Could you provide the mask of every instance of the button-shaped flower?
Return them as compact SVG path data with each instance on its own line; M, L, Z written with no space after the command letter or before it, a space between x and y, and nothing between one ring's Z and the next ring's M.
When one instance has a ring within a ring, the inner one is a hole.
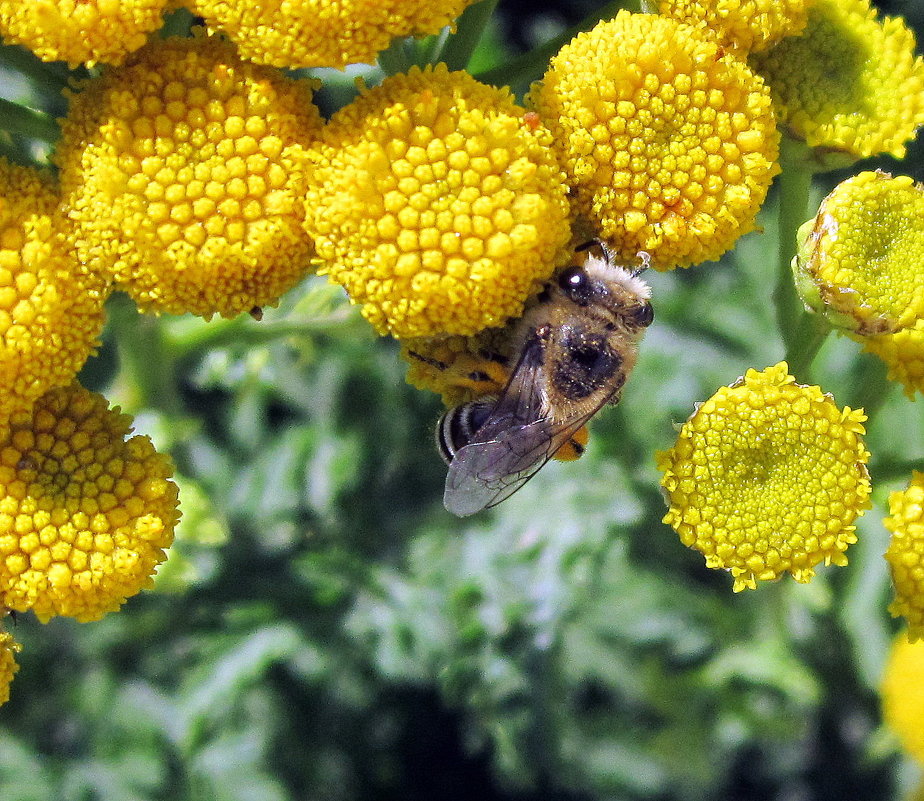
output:
M898 737L904 750L924 765L924 727L920 724L924 717L924 642L912 642L904 633L900 633L894 641L885 666L880 687L883 719L886 724Z
M693 27L665 17L620 11L614 19L600 23L591 31L577 36L554 56L543 79L529 95L543 122L552 130L576 199L576 207L623 261L633 264L639 251L650 253L652 266L663 270L716 259L754 226L754 218L776 173L779 139L768 89L743 61L727 53Z
M10 696L10 685L19 667L15 659L16 655L21 649L21 645L16 643L12 635L8 632L0 630L0 705L6 703Z
M104 322L103 303L108 292L104 282L86 272L58 236L54 217L59 198L47 175L0 159L0 336L0 428L15 410L29 410L33 402L48 389L70 383L95 348Z
M323 144L313 149L306 203L306 227L316 243L321 271L343 286L377 330L400 338L452 334L470 335L520 315L525 302L567 257L570 231L564 176L550 148L551 136L534 115L517 106L509 91L483 85L464 72L449 72L444 65L390 77L335 114L323 131Z
M45 61L67 61L72 68L81 63L91 66L97 62L120 64L128 54L144 45L149 34L161 27L163 14L169 0L22 0L0 0L0 33L6 42L20 44L28 48Z
M173 470L169 458L156 452L148 436L129 437L131 420L116 409L109 409L104 398L75 384L51 391L38 400L32 412L15 414L0 443L0 605L18 611L32 610L43 623L57 614L83 621L95 620L118 608L129 597L152 584L152 572L165 558L178 517L176 484L169 480Z
M702 404L681 429L674 448L658 453L657 460L670 508L663 521L675 528L684 544L703 553L708 567L728 569L734 578L734 591L756 587L756 581L774 579L788 571L799 582L809 582L818 563L846 564L845 549L856 540L853 522L869 505L870 484L865 464L869 455L861 438L865 416L861 410L842 409L816 386L796 385L784 361L761 372L752 371Z
M763 50L783 38L801 33L807 23L807 9L814 0L656 0L659 13L692 25L700 26L704 33L726 47L735 48L745 53Z
M890 516L884 519L884 525L892 534L889 547L885 555L890 567L895 597L888 610L895 616L902 616L908 621L908 638L913 641L924 639L924 474L915 470L907 489L891 493L889 499Z
M132 55L124 65L88 82L73 96L56 157L61 172L63 207L73 225L73 245L83 261L112 276L145 310L230 316L273 303L308 271L313 250L303 227L304 150L321 128L322 120L311 99L311 84L283 77L278 71L240 60L230 44L214 38L157 41Z
M283 3L255 3L250 0L191 0L190 7L205 19L209 27L227 34L237 45L242 56L258 63L283 67L330 67L342 69L350 63L370 62L397 37L418 36L439 33L442 28L452 23L472 0L289 0Z
M864 336L894 332L913 325L924 316L924 273L920 269L924 254L924 188L905 175L895 177L879 171L861 173L840 183L821 203L817 215L800 230L800 249L794 264L797 284L806 303L841 329Z
M819 0L810 8L808 25L801 36L787 38L767 51L752 55L751 62L768 81L783 124L811 147L840 151L857 158L886 153L902 159L906 144L924 121L924 61L915 55L915 37L900 18L879 18L867 0Z

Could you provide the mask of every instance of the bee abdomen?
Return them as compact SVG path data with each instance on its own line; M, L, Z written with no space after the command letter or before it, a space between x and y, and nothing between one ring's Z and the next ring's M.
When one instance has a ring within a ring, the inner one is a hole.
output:
M450 464L458 450L471 442L475 434L488 418L496 403L496 398L489 396L480 400L464 403L448 410L442 415L435 429L435 440L439 454L446 463Z

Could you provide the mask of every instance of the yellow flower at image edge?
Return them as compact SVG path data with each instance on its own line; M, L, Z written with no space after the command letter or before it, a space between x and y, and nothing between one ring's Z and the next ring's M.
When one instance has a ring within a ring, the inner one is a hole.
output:
M624 264L636 263L638 251L648 252L653 267L664 270L717 259L754 226L755 217L777 172L779 137L768 87L745 63L707 39L696 28L665 17L620 11L614 19L601 22L590 32L578 34L553 57L543 80L532 89L528 98L552 133L574 194L576 211L588 218Z
M316 0L288 0L284 3L255 3L250 0L190 0L189 7L205 19L210 28L223 32L235 42L242 56L258 63L282 67L329 67L341 69L352 63L369 63L396 38L439 33L445 26L450 25L473 0Z
M11 413L31 408L32 403L48 389L70 383L95 349L104 323L104 304L109 288L103 280L86 272L60 238L54 217L59 198L48 175L0 159L0 386L0 431Z
M120 64L127 54L143 46L149 34L161 27L163 13L170 0L38 0L0 0L0 34L7 43L21 44L46 61L67 61L72 68L83 62L90 67L98 61L109 64Z
M904 157L907 143L924 120L924 61L916 55L914 35L899 17L879 19L867 0L817 0L810 9L808 25L802 36L786 38L769 50L751 55L750 62L768 81L782 123L811 147L837 150L858 158L887 152L897 158Z
M73 93L55 159L60 168L64 211L72 224L72 243L80 258L101 274L109 274L146 311L231 316L273 303L309 271L313 248L303 228L304 150L322 128L321 116L312 101L312 83L290 79L273 69L242 61L228 42L200 36L189 39L156 40L130 57L125 65L86 82L79 93Z
M0 630L0 706L9 700L11 682L19 668L15 658L17 653L21 650L21 646L15 641L10 633Z
M903 616L908 624L908 638L913 641L924 639L924 474L915 470L907 490L890 493L889 501L890 515L884 519L884 526L893 533L885 557L889 564L895 593L895 598L888 609L893 616Z
M170 546L178 517L176 484L169 480L173 470L168 457L158 454L147 436L129 437L131 418L107 407L105 399L76 385L52 390L37 401L32 412L14 415L0 447L0 605L18 611L32 610L43 623L57 614L83 621L95 620L118 608L128 597L151 585L154 568L166 558L164 549Z
M756 587L757 580L772 580L789 571L798 582L810 581L819 562L846 564L845 549L856 540L854 519L869 506L870 483L865 464L869 456L862 441L864 412L839 407L816 386L797 385L784 361L761 372L749 370L746 375L702 404L681 429L675 447L656 455L670 509L663 520L676 530L684 544L703 553L708 567L728 569L734 578L734 591Z
M905 633L900 633L894 641L885 666L880 688L884 722L898 737L905 751L924 765L924 727L920 724L924 717L924 642L910 642Z
M521 314L526 301L569 255L569 211L563 175L550 149L551 136L534 115L516 105L510 92L481 84L464 72L450 72L440 65L390 77L335 114L323 131L323 144L312 150L306 202L306 228L314 239L322 271L343 287L378 331L402 338L452 334L471 335Z
M807 19L807 7L811 5L811 0L717 0L657 0L656 5L660 13L691 25L698 25L703 33L725 46L736 48L746 53L763 50L784 37L798 34L804 29Z

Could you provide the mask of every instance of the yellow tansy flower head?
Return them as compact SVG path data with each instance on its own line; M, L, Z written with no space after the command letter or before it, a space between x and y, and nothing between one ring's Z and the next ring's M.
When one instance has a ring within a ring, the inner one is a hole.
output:
M912 642L904 633L900 633L894 640L883 674L880 688L884 723L899 737L903 750L924 765L924 728L921 724L924 716L924 642Z
M509 92L481 84L464 72L449 72L444 65L390 77L336 114L324 130L324 144L313 151L306 205L306 226L316 245L322 271L343 286L377 330L401 338L451 334L470 335L521 314L525 302L567 257L570 234L565 179L550 148L551 136L534 115L517 106Z
M97 62L120 64L128 54L144 45L149 34L161 27L163 13L170 0L0 0L0 33L6 42L24 45L45 61L65 60L72 68L82 63L91 66Z
M586 216L619 257L630 264L641 250L650 254L652 266L663 270L716 259L754 226L754 218L777 171L778 135L767 86L741 60L723 53L717 44L706 40L695 28L665 17L620 11L614 19L599 23L591 32L579 34L551 60L550 68L529 96L544 122L552 131L576 198L577 211Z
M39 400L31 413L17 413L0 443L0 605L18 611L32 610L43 623L57 614L83 621L95 620L118 607L129 597L152 584L152 572L165 558L178 517L176 484L169 480L172 470L169 458L156 452L148 436L129 437L131 418L107 407L105 399L75 384L50 391Z
M659 13L689 24L700 26L702 31L723 46L735 48L746 53L763 50L784 37L799 34L805 27L807 20L807 9L813 0L656 0Z
M799 254L794 262L797 284L806 303L838 326L854 333L866 336L896 331L911 326L924 317L924 272L919 268L924 261L924 188L906 176L893 177L883 172L864 172L840 183L822 203L816 216L801 229Z
M208 318L214 313L230 317L258 306L271 305L307 272L313 251L303 227L304 150L323 125L311 98L311 84L286 78L275 70L241 61L230 44L211 37L157 41L134 54L124 65L88 82L72 97L56 159L61 169L64 208L73 225L73 244L81 258L102 272L108 271L143 309L175 313L190 312Z
M702 404L681 429L675 447L656 456L670 507L663 521L675 528L684 544L703 553L708 567L728 569L734 576L734 591L756 587L756 581L774 579L788 571L799 582L809 582L818 563L846 564L845 549L856 540L853 521L869 504L870 483L865 465L869 455L861 438L865 416L861 410L841 409L816 386L796 385L784 361L761 372L749 370L746 375Z
M786 126L810 146L844 152L858 158L886 152L900 159L904 156L906 143L924 121L924 61L915 55L915 37L900 18L879 19L867 0L818 0L810 10L808 26L802 36L786 38L770 50L751 56L751 62L770 83L775 104Z
M6 703L10 696L10 685L19 667L15 659L16 654L21 650L21 645L16 643L12 635L6 631L0 630L0 705Z
M59 197L48 177L32 169L11 164L0 158L0 335L0 383L4 387L0 399L0 428L14 410L28 410L36 399L50 388L70 383L96 346L104 321L103 305L107 292L103 281L86 273L61 241L53 218Z
M205 19L210 28L221 31L235 41L242 55L258 63L283 67L331 67L341 69L352 63L369 63L397 37L418 36L437 33L445 26L450 25L473 0L292 0L282 3L255 3L250 0L191 0L190 7Z
M924 473L914 471L909 487L905 490L891 493L889 499L890 516L884 519L884 526L893 533L885 557L890 567L896 597L888 609L893 615L905 617L908 623L908 638L913 641L924 639Z
M924 392L924 319L919 319L911 326L895 332L862 338L864 349L882 359L888 367L888 379L902 384L907 397L913 400L916 392Z

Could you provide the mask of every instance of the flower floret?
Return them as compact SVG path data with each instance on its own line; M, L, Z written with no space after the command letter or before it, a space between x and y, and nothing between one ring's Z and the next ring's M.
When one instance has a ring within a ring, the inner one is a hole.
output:
M585 216L625 264L634 262L640 250L649 253L654 268L669 269L718 258L750 229L776 172L779 139L768 87L745 63L707 39L697 29L670 18L620 11L617 16L570 40L551 61L544 78L530 91L529 100L553 134L554 146L559 150L575 197L576 211Z
M229 43L199 36L155 42L134 54L123 67L88 81L72 98L55 159L61 169L63 207L72 225L72 244L82 260L110 276L147 311L229 316L273 303L308 272L313 251L303 227L304 152L323 124L311 99L312 83L290 79L273 70L242 61Z
M707 566L730 570L736 591L756 587L757 581L774 579L788 571L798 582L810 581L818 563L846 564L845 549L856 540L854 520L869 504L870 483L865 465L869 455L862 441L864 412L839 407L816 386L797 385L784 361L761 372L749 370L746 375L702 404L681 429L675 447L656 456L670 507L663 521L675 528L684 543L704 554Z
M129 436L131 420L117 409L109 409L104 398L75 384L49 391L37 401L32 411L15 414L0 445L0 575L0 605L18 611L32 610L43 622L58 614L82 621L96 620L119 607L126 599L151 584L153 571L165 558L178 517L176 485L170 479L173 470L168 458L156 452L148 436Z
M908 624L908 637L911 641L924 640L924 472L914 471L907 489L891 493L889 499L890 515L884 519L884 526L893 533L885 556L890 568L895 593L895 597L889 608L891 615L904 617Z
M442 65L390 77L333 116L324 131L323 144L312 150L306 204L306 228L315 241L321 271L343 286L377 330L400 338L474 334L520 314L526 301L567 257L570 232L564 176L550 150L551 136L535 117L516 105L509 91L480 84L465 72L452 72Z

